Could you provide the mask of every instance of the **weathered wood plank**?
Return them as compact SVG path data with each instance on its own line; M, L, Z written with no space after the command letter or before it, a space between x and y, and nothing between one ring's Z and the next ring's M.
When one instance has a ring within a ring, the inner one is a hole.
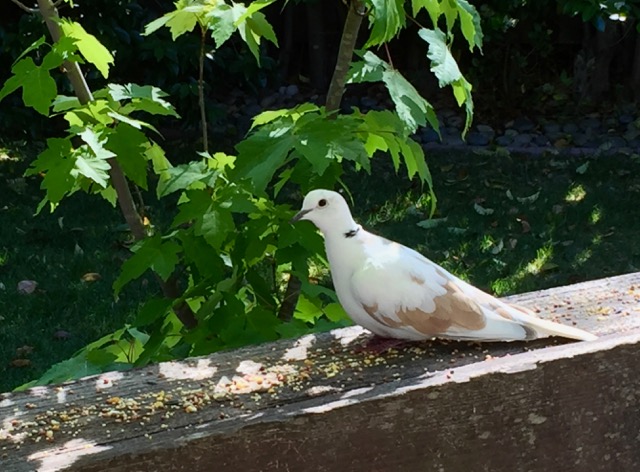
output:
M363 330L351 328L173 363L166 363L131 372L107 374L55 387L36 389L20 394L5 394L0 402L0 471L58 470L107 471L184 470L344 471L432 470L549 471L640 470L640 376L636 375L640 341L640 273L511 297L517 302L538 309L548 317L608 336L592 343L566 343L560 340L543 340L532 343L484 344L429 342L376 356L355 350Z

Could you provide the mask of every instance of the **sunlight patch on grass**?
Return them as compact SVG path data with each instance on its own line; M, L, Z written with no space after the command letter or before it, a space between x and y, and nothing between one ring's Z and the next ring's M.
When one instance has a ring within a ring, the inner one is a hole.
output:
M491 285L492 289L496 295L500 295L511 292L514 288L518 287L525 278L532 275L538 275L547 270L550 270L558 266L552 262L553 254L553 246L549 244L542 247L537 250L535 258L510 275L496 280Z
M553 256L553 248L550 244L539 249L538 250L534 259L530 262L524 267L525 274L537 275L542 272L544 268L548 267Z
M580 184L574 184L567 193L565 197L565 201L569 203L577 203L581 201L586 197L587 193L583 186Z
M486 252L490 250L495 244L495 242L492 236L490 235L484 235L480 244L480 248L482 252Z
M590 248L587 248L577 254L574 260L574 266L581 266L585 264L592 256L592 252Z
M590 223L594 225L598 223L602 219L603 215L603 211L599 205L597 205L593 207L593 208L590 215Z
M379 223L396 222L401 222L405 220L408 215L417 215L423 217L428 215L431 205L431 201L429 195L422 194L417 197L414 192L409 191L388 200L378 209L370 215L367 220L367 225L374 226Z
M5 161L9 161L16 162L20 160L18 157L14 157L9 155L6 149L4 149L0 148L0 162Z

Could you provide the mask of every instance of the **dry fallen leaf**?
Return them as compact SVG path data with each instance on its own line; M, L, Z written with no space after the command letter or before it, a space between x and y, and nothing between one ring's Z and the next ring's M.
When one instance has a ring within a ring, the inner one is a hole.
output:
M84 282L93 282L97 281L101 279L101 275L98 273L92 272L88 272L90 273L85 273L80 279Z
M53 337L56 339L58 339L62 340L71 338L71 333L67 332L69 331L62 330L58 330L53 333Z
M11 367L19 367L17 368L27 367L31 366L31 362L29 359L25 359L19 358L20 359L15 359L10 362Z
M36 281L30 280L23 280L18 283L17 287L17 291L22 294L32 294L36 289L38 285Z
M517 222L518 220L521 224L522 228L522 233L528 233L531 231L531 227L529 223L525 219L519 218L517 218Z
M16 351L16 357L20 358L21 357L25 357L32 353L34 349L33 346L25 345L22 346L17 348Z
M483 207L477 203L474 203L474 210L479 214L483 216L489 215L493 214L495 210L491 208L487 208Z
M569 144L568 140L563 138L560 138L554 142L554 147L559 148L564 148L568 146Z

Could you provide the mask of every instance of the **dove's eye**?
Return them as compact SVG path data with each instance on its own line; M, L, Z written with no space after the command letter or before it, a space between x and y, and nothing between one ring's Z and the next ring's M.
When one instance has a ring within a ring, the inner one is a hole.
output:
M318 206L323 207L327 205L327 203L326 199L321 199L320 201L319 199Z

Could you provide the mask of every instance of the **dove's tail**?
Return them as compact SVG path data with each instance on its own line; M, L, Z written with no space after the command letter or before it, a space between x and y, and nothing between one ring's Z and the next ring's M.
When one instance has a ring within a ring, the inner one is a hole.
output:
M555 336L584 341L592 341L598 339L596 336L584 330L539 318L531 311L526 308L516 305L504 303L509 309L509 315L523 326L527 332L527 339L534 339Z

